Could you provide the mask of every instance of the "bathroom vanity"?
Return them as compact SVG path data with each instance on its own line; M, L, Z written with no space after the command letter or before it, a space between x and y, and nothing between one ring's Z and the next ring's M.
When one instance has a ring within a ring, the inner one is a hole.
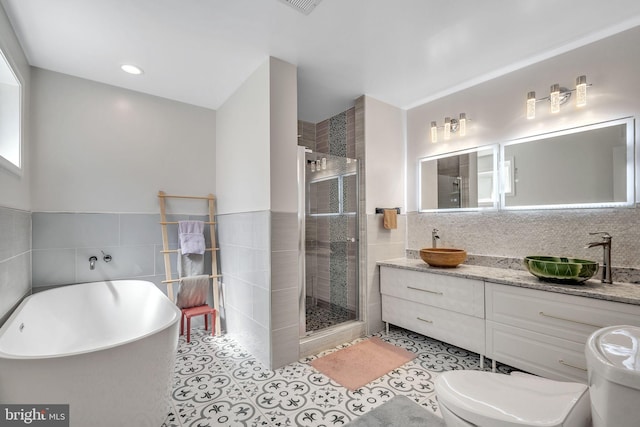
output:
M626 324L640 326L640 285L624 283L604 285L593 279L582 284L565 285L542 282L523 270L493 268L463 264L453 269L432 268L420 260L402 258L379 262L382 299L382 321L395 325L456 345L492 359L519 369L552 379L587 382L587 375L584 351L586 340L592 332L606 326Z

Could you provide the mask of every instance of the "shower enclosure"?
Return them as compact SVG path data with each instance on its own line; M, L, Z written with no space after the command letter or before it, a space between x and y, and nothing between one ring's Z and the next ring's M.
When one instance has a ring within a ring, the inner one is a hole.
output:
M357 160L323 153L315 153L302 147L299 154L299 195L300 245L303 256L300 273L300 337L304 337L349 321L358 320L359 287L358 282L358 177Z

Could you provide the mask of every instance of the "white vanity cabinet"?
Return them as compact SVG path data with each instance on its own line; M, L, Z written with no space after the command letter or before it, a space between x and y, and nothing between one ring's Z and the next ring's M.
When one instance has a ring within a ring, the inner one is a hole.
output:
M405 269L381 266L380 271L380 283L382 298L382 321L467 349L480 354L485 354L485 330L484 287L483 281Z
M539 375L553 379L586 382L587 378L585 355L585 344L590 334L600 328L613 325L640 325L640 305L636 305L545 291L485 282L486 310L486 356L503 363Z

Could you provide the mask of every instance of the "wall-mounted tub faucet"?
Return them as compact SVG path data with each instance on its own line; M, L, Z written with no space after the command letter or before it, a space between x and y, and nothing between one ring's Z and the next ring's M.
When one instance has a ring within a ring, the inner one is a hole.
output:
M112 259L113 259L111 255L107 254L106 255L104 251L101 251L103 255L103 261L107 262L108 263L112 261Z
M92 256L89 258L90 266L90 270L94 270L95 268L95 264L97 260L98 260L96 256Z
M439 237L438 233L438 229L434 228L432 231L432 247L435 248L437 247L437 240L441 238Z
M591 242L585 247L589 248L597 246L602 246L603 248L602 279L602 283L613 284L612 278L611 269L611 244L612 236L606 232L592 232L588 235L601 235L603 240L596 242Z

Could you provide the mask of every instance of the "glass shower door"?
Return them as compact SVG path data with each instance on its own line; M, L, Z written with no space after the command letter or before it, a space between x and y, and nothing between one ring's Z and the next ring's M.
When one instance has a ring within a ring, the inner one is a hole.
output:
M358 226L357 222L358 186L357 163L355 159L344 158L321 153L306 153L305 168L305 272L303 291L304 311L301 315L301 337L349 321L358 319Z

